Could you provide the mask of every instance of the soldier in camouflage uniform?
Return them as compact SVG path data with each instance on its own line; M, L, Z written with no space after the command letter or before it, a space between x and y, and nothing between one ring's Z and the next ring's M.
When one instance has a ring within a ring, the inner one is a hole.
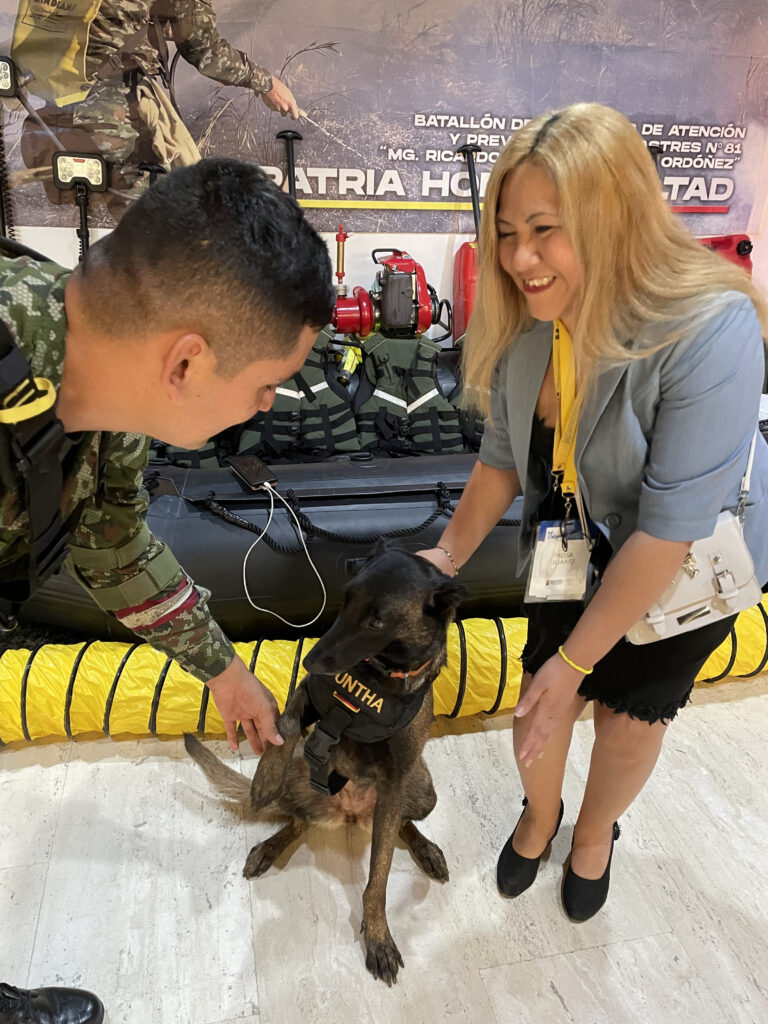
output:
M139 170L140 163L154 163L170 170L196 162L201 157L179 114L160 84L167 78L167 38L173 41L182 57L205 76L221 84L252 89L273 110L298 118L298 105L290 89L219 35L211 0L103 0L89 30L84 72L91 87L83 101L61 107L48 103L37 112L66 150L101 153L112 167L112 187L139 194L145 186L145 173ZM55 204L73 202L71 192L60 193L53 183L50 168L54 148L53 141L38 122L30 117L25 122L21 149L27 167L43 180L49 200ZM111 212L118 219L127 205L119 196L109 202ZM26 70L23 51L16 59L22 73ZM35 94L35 80L30 81L29 90Z
M226 726L231 747L237 749L236 724L239 720L256 753L268 742L279 743L275 698L253 676L209 613L206 591L194 583L145 524L148 496L141 483L151 434L191 449L222 429L270 408L277 385L299 371L336 301L328 252L295 203L257 168L234 160L206 160L163 178L134 204L112 233L95 244L75 271L25 258L0 258L0 314L36 377L47 377L58 389L57 412L67 433L60 457L64 478L60 512L70 528L70 568L96 602L209 686ZM23 478L9 453L9 428L0 423L0 584L25 577L29 522ZM0 1021L20 1019L49 1024L91 1024L102 1020L101 1004L91 994L52 989L31 994L0 983Z

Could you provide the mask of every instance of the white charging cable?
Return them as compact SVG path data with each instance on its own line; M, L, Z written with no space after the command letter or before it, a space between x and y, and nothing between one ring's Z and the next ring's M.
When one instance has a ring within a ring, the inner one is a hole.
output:
M321 575L318 570L309 553L299 521L294 511L283 497L273 489L270 483L266 482L259 485L269 493L270 507L268 520L263 532L253 543L248 550L243 561L242 574L244 591L249 603L254 609L274 616L284 623L294 628L305 628L315 623L324 612L327 602L327 591ZM274 497L276 497L283 503L295 522L299 538L308 561L321 587L323 596L321 608L315 616L307 622L300 624L290 622L274 611L257 605L252 599L248 590L247 579L247 564L250 554L266 535L272 522L275 506Z

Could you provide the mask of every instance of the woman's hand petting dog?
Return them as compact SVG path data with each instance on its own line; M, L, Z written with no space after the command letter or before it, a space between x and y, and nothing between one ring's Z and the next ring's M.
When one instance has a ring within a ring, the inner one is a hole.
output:
M242 659L236 656L225 671L207 683L224 723L230 748L236 751L238 747L237 724L239 720L252 748L257 755L261 755L267 744L281 745L283 740L277 729L278 708L274 696L248 669Z
M453 577L457 575L457 571L455 563L452 558L444 548L436 547L431 549L421 550L414 553L432 563L437 568L446 575Z
M518 703L514 713L517 718L533 713L529 728L519 754L519 761L528 768L535 759L542 756L547 743L565 717L575 715L574 705L583 676L567 665L558 654L547 660L533 677L530 685Z

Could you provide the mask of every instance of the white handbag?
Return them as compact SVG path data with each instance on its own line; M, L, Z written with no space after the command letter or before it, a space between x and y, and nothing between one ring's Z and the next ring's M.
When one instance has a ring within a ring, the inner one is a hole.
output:
M737 613L761 602L762 592L755 575L753 562L743 536L742 524L744 507L749 489L757 432L751 445L746 473L742 480L737 512L724 511L719 514L714 532L711 536L694 542L675 578L659 599L627 633L626 638L631 644L642 645L691 631Z

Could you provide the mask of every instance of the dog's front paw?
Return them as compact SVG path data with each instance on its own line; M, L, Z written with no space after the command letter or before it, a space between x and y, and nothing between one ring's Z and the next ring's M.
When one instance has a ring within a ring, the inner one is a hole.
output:
M250 879L261 876L270 868L281 851L283 846L272 842L270 838L253 847L248 855L243 871L244 878Z
M396 981L399 967L405 967L402 958L387 928L386 933L382 939L374 938L366 933L365 939L366 953L366 966L375 978L383 980L391 987ZM364 921L361 929L366 932L366 926Z

